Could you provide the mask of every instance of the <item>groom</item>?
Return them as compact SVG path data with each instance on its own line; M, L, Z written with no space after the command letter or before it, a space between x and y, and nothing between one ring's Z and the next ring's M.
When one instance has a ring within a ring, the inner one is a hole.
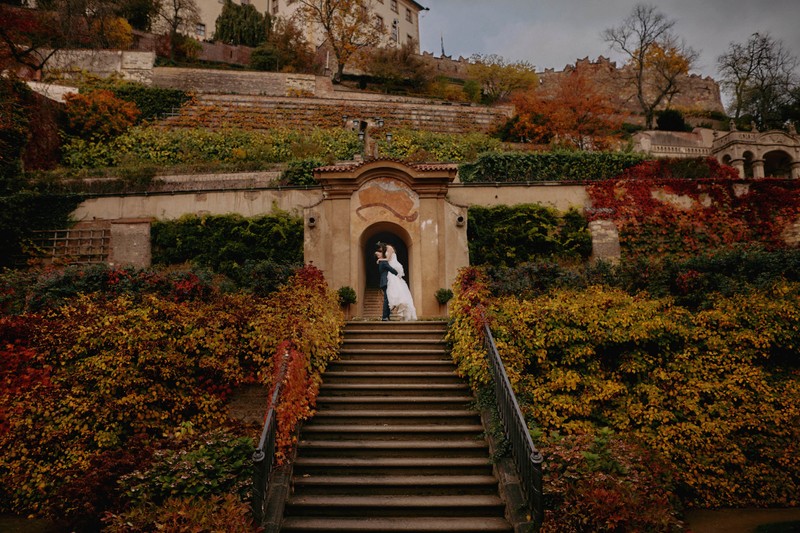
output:
M386 252L385 244L381 243L377 243L378 250L374 253L377 259L377 263L380 276L380 287L383 293L383 302L382 321L389 321L390 311L387 294L388 276L389 271L390 273L397 275L397 271L388 264L388 260L385 256Z

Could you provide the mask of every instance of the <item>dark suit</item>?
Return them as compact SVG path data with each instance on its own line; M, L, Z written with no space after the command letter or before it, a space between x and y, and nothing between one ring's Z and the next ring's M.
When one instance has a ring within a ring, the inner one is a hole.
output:
M397 271L387 263L389 261L382 260L378 262L378 268L380 276L380 287L383 292L383 305L382 320L388 320L390 314L390 310L386 291L388 283L388 272L397 275Z

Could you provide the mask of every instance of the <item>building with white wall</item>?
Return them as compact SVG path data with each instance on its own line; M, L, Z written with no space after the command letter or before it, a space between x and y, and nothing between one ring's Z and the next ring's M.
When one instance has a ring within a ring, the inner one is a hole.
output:
M367 0L374 15L375 22L385 28L386 34L384 45L389 46L400 46L406 43L414 43L419 54L420 31L419 26L419 13L428 9L413 0ZM201 15L201 19L196 28L195 36L201 40L213 38L216 21L222 10L225 0L196 0ZM232 0L236 3L245 4L252 4L260 13L267 13L274 18L293 19L301 5L297 0ZM318 28L308 28L308 41L315 46L321 45L325 39L322 31Z

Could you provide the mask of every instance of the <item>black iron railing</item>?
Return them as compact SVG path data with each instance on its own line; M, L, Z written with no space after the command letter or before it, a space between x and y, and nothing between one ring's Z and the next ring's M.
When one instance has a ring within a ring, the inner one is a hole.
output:
M288 349L283 357L281 365L272 395L269 400L268 408L259 443L252 456L253 468L253 480L252 509L256 524L262 524L265 518L270 479L275 461L277 423L276 414L276 408L283 386L285 378L289 356Z
M488 324L485 324L485 345L493 378L498 412L503 425L505 435L511 447L512 455L520 481L521 486L536 529L540 528L543 521L543 512L542 467L543 457L533 444L529 429L522 414L503 364L498 353L494 339Z

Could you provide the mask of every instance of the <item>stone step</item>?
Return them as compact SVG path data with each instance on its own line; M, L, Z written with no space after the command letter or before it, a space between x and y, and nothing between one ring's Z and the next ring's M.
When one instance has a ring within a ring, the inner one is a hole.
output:
M319 516L334 517L338 516L411 517L415 516L424 517L476 517L492 513L503 517L504 506L502 500L496 495L417 496L395 495L369 495L365 496L347 495L332 496L314 495L299 496L294 494L287 502L286 516Z
M328 408L347 409L352 411L369 410L379 407L386 410L409 411L437 409L444 409L462 410L471 406L474 401L473 397L464 394L460 395L455 394L446 396L417 395L419 396L387 395L379 396L366 394L357 396L332 395L324 394L317 398L318 415Z
M352 339L346 337L342 344L342 349L361 350L372 350L378 353L382 350L386 350L394 352L399 351L403 351L409 353L413 353L417 350L440 350L445 351L446 347L445 341L441 339L408 338L397 340L386 341L381 338L374 338Z
M460 457L488 457L488 447L483 440L471 439L445 440L433 442L428 440L367 440L363 439L355 440L312 440L302 439L298 444L298 453L312 457Z
M451 371L422 371L409 370L405 371L325 371L324 382L331 385L336 384L387 385L425 384L451 384L463 386L463 380Z
M310 457L298 456L294 464L295 478L300 478L306 475L350 475L354 476L375 475L395 476L400 475L492 475L492 466L487 456L475 457Z
M367 358L339 360L328 365L327 372L362 372L370 370L375 370L380 372L397 371L436 371L441 372L446 371L453 372L454 368L453 362L449 359L439 360L415 359L410 356L407 358L386 360L382 358Z
M462 383L409 383L405 384L387 383L365 383L361 384L347 383L322 383L320 387L320 393L329 396L341 395L354 396L416 396L427 396L431 393L443 395L451 394L461 396L470 392L468 386Z
M410 336L414 338L421 339L439 341L443 341L446 331L436 328L410 327L402 329L388 329L380 333L379 336L388 343L392 340L402 340L406 339ZM360 340L366 338L373 339L376 334L374 330L367 328L357 328L354 327L346 330L346 340ZM419 321L410 321L404 323L418 325Z
M362 493L373 495L397 495L401 494L418 496L425 495L498 494L498 480L492 475L350 475L318 475L306 474L296 478L294 482L295 495L313 494L350 495Z
M376 533L405 532L428 533L478 533L509 532L513 531L510 526L503 518L481 517L460 518L456 517L433 517L411 518L407 517L393 518L384 517L380 518L337 518L289 517L283 523L281 531L286 533L301 532L309 532L324 533L328 532L345 533Z
M323 439L327 441L361 439L359 440L406 441L424 439L436 442L477 438L483 431L483 427L479 424L465 424L461 425L449 424L408 424L400 425L379 423L371 425L363 424L354 425L332 424L317 423L308 424L302 428L302 437L308 441Z
M412 351L386 348L380 349L368 349L361 346L357 348L349 347L341 347L339 353L340 357L340 361L368 359L381 359L387 361L401 361L411 359L417 360L422 359L441 361L445 361L452 364L452 360L443 348L429 349L419 349Z
M480 416L478 412L473 410L462 410L450 409L428 410L419 409L409 410L377 410L363 409L357 410L351 407L350 409L338 409L328 408L318 412L306 426L317 423L326 424L335 423L355 425L385 424L392 425L400 425L405 424L412 425L425 423L430 424L452 424L463 425L480 423Z

